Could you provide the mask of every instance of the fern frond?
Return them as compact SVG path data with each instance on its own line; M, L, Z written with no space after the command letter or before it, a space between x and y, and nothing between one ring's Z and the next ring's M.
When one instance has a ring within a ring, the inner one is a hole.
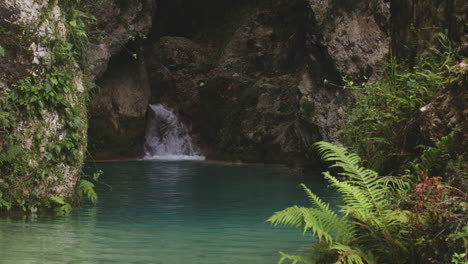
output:
M94 204L96 204L98 199L98 196L94 189L94 185L92 182L85 180L81 180L78 189L79 187L78 192L81 197L84 196L85 196Z
M447 153L447 149L450 149L450 146L454 144L455 137L458 132L456 129L446 136L441 138L435 145L434 147L430 147L426 148L419 158L415 159L411 164L415 172L424 171L428 171L436 166L434 165L440 164L440 160L443 155Z
M329 208L329 204L326 203L321 200L318 196L311 192L311 190L304 184L300 184L300 187L302 187L312 205L314 205L318 207L321 210L330 214L331 215L336 215L336 213Z
M284 262L285 260L289 260L293 261L290 263L295 264L300 263L311 264L315 264L315 262L310 258L305 257L296 255L292 255L286 254L282 252L278 252L281 254L281 257L278 263L279 264L285 263Z
M10 162L18 156L20 155L23 150L20 146L16 145L14 145L4 150L0 145L0 164L1 164L5 162Z
M64 198L59 196L52 196L48 198L50 199L50 200L60 205L62 205L66 204L66 202Z
M352 239L354 232L353 226L344 218L339 216L332 210L330 208L329 204L324 202L308 188L304 184L300 184L304 191L308 197L310 202L311 202L312 206L316 206L322 213L316 212L317 216L324 220L325 225L325 229L331 232L338 226L343 227L340 229L344 232L339 232L336 234L337 238L348 239ZM342 238L341 235L345 235Z
M327 243L332 244L333 238L330 232L330 226L325 223L324 220L316 216L323 215L320 210L313 208L309 208L296 206L292 206L281 211L277 212L266 220L273 225L281 225L298 228L302 228L304 233L310 230L312 234L321 240L325 240Z
M411 183L408 178L402 177L388 176L383 177L379 178L379 184L381 184L389 187L393 189L404 190L408 189L411 185Z
M374 207L370 199L367 195L367 193L357 186L352 185L346 182L342 182L338 180L327 172L323 173L323 175L331 184L334 187L342 194L345 204L342 208L353 209L351 208L358 209L362 209L358 212L367 212L373 211Z
M351 248L350 246L342 244L337 244L335 245L330 248L338 251L339 257L338 261L335 263L350 264L375 264L377 263L375 257L369 252L365 252L365 251L358 248Z
M336 163L330 167L340 167L344 171L338 174L348 177L347 181L349 185L357 186L361 191L365 192L365 196L369 196L369 200L378 210L388 204L388 199L389 187L380 183L378 173L369 169L364 168L359 165L361 159L356 154L350 153L344 148L343 148L324 141L313 144L322 156L323 161L332 161ZM342 190L348 189L346 187Z

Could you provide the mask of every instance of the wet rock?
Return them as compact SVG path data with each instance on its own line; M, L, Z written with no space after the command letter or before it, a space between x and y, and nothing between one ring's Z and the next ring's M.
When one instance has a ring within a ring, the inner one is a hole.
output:
M348 76L354 79L359 79L372 77L376 77L377 71L381 66L384 59L388 53L389 49L388 35L386 31L390 13L390 5L383 0L373 1L348 1L326 0L307 0L312 11L315 15L315 19L321 31L323 37L321 41L322 45L326 47L338 70L344 76Z
M91 76L96 79L97 88L94 94L90 113L89 130L90 139L89 150L93 157L99 159L134 158L143 156L143 147L146 109L148 104L150 94L148 78L144 60L144 54L140 44L147 36L148 32L152 25L152 19L156 6L156 2L152 0L141 0L123 1L105 0L100 2L88 1L83 7L97 18L97 24L90 29L89 36L91 44L88 58L90 66Z
M8 95L4 91L18 89L17 82L27 78L34 79L39 83L46 78L45 73L53 67L52 52L50 45L44 44L44 40L52 40L58 37L64 38L67 34L60 7L52 1L14 0L6 0L0 2L0 44L5 50L5 56L0 56L0 99L4 99ZM18 111L7 113L15 116L15 132L21 137L18 144L22 147L23 155L27 160L17 158L13 161L17 166L28 168L32 171L31 175L11 175L16 178L12 181L20 182L32 190L15 190L29 192L32 198L37 199L56 195L64 197L72 197L77 183L80 177L86 144L77 147L77 151L74 155L75 163L60 161L50 165L45 155L37 155L47 146L63 144L64 139L67 135L65 114L61 111L48 104L39 114L33 112L28 108L18 105ZM84 90L78 87L66 87L69 91L64 101L77 107L78 111L85 112L85 101ZM84 73L72 61L66 70L75 71L75 83L82 83ZM86 142L86 132L84 128L76 132ZM0 130L0 144L4 144L3 137L3 126ZM28 94L24 94L22 100L34 100ZM47 171L41 166L49 166ZM4 175L2 169L0 167L0 175ZM86 120L78 120L86 124ZM43 175L35 175L42 171ZM7 100L0 100L2 102L10 102Z
M322 139L336 140L336 133L345 108L346 96L335 87L322 84L324 74L332 80L337 80L338 72L333 69L331 57L324 56L327 52L317 40L310 48L306 35L317 35L314 29L310 30L307 13L303 12L304 2L275 1L256 10L250 10L221 47L201 46L186 38L174 37L163 37L153 46L151 59L147 61L152 87L152 101L166 102L177 109L182 121L188 124L195 141L201 148L207 158L218 159L238 159L247 161L292 162L300 163L305 161L305 154L313 142ZM338 114L330 114L335 111L334 107L341 109Z
M186 38L180 37L171 37L167 36L160 39L147 54L148 59L147 62L148 71L150 75L152 94L150 99L150 103L155 103L164 102L172 105L176 105L178 110L186 113L187 117L194 116L189 113L196 111L199 103L199 93L205 84L208 77L208 72L213 66L213 51L208 48L203 47Z
M118 56L114 56L111 60L108 69L97 81L97 86L94 91L89 124L89 150L95 159L101 159L135 158L143 156L143 150L145 119L146 111L150 95L150 86L143 58L136 59L127 53L123 53Z

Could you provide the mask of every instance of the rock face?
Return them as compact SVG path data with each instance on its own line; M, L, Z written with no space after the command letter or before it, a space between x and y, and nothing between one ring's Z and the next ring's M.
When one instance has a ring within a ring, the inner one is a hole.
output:
M90 151L98 158L134 157L142 152L137 138L143 139L143 108L146 103L163 103L175 109L180 119L188 126L195 142L210 159L240 159L250 161L301 161L312 142L322 139L336 141L341 120L351 99L339 86L343 75L355 80L375 76L376 69L388 51L386 28L390 7L382 1L361 1L338 8L342 4L335 1L280 0L268 1L224 1L222 5L219 1L204 0L195 5L189 1L161 1L158 5L153 30L148 41L141 46L144 51L135 53L144 57L151 92L148 100L142 99L146 94L144 69L135 65L114 74L112 59L108 70L98 82L100 87L94 100L90 128ZM113 17L120 14L128 18L130 32L147 30L152 2L140 0L134 7L111 2L112 7L97 13L108 26L104 27L109 36L104 42L107 50L121 46L126 42L117 32ZM110 52L99 51L99 41L94 47L97 55L91 55L91 62L107 61ZM135 96L130 109L122 97ZM95 74L103 73L105 63L98 63ZM143 75L135 79L137 67ZM115 76L119 81L109 81ZM136 19L138 11L142 19ZM115 142L121 144L119 150Z
M162 37L154 46L147 50L146 56L147 60L146 64L151 82L151 94L150 103L164 102L173 105L177 105L178 110L186 114L186 119L190 119L194 117L192 111L199 108L200 100L200 90L204 83L208 78L208 73L213 67L215 58L210 50L203 47L186 38L180 37Z
M448 34L451 40L453 40L455 45L459 47L460 54L468 57L468 34L466 28L466 21L468 14L468 2L461 0L450 1L438 0L391 0L391 15L392 19L391 23L392 45L393 52L396 56L403 57L407 57L411 60L420 52L421 42L430 40L433 35L443 29L448 29Z
M290 162L303 162L309 146L314 142L323 139L336 141L340 122L351 99L340 87L341 75L350 75L353 79L371 76L388 51L386 35L379 24L388 18L388 5L379 2L379 14L371 14L377 7L363 4L357 5L350 11L336 10L330 5L320 14L314 16L319 7L318 2L292 1L270 1L266 4L244 10L244 15L231 35L226 36L222 46L200 45L187 38L175 37L164 37L155 43L147 57L147 63L150 74L152 94L151 100L155 102L166 102L177 109L182 120L190 126L195 142L210 159L240 159L249 161ZM331 14L335 18L330 21L323 18ZM368 32L376 33L368 36ZM352 52L354 59L350 60Z
M135 158L143 156L143 148L146 110L150 95L149 83L143 59L136 59L124 53L119 56L114 56L107 70L97 81L90 110L91 114L89 121L89 150L92 156L98 159L121 158Z
M425 106L421 109L423 118L422 127L422 131L423 131L436 141L450 133L453 130L458 130L462 135L462 142L457 142L461 147L466 146L468 139L468 110L466 107L466 103L468 100L468 96L466 92L466 88L468 85L468 61L464 61L452 69L451 76L453 76L452 81L446 85L442 91L439 91L439 94L434 101Z
M7 0L0 3L0 46L6 51L0 58L0 139L0 193L6 203L0 204L16 207L22 205L24 209L37 203L39 199L53 195L69 198L74 192L76 184L79 179L86 146L86 128L85 89L83 85L83 73L74 60L70 59L67 63L58 62L57 51L52 49L51 42L57 46L62 44L61 39L65 39L68 31L62 16L61 6L43 1L24 0L26 1ZM59 158L50 153L51 148L63 155L70 155L74 162ZM76 114L75 124L71 125L67 112ZM65 144L74 153L68 153L62 148ZM73 77L66 73L74 72ZM61 93L67 91L66 95Z
M102 0L100 1L87 1L84 7L88 12L94 15L97 19L97 23L94 27L90 29L90 40L91 44L89 58L91 71L94 76L99 76L103 74L107 68L111 56L118 54L125 46L129 41L136 38L140 35L146 34L152 25L152 18L156 5L156 1L152 0L136 0L126 1Z
M45 3L37 3L31 0L27 1L19 1L9 0L0 2L0 27L2 34L1 46L6 49L4 56L0 56L0 77L2 81L11 84L32 74L39 74L50 64L50 49L40 45L38 39L51 34L53 30L49 27L57 23L60 9L55 10L51 19L40 23L41 12L49 6ZM49 62L47 66L38 62L43 59ZM22 30L26 31L23 36Z
M134 158L143 156L143 148L146 110L150 94L146 70L144 66L144 58L139 44L145 37L152 24L152 19L156 4L154 0L142 0L122 1L106 0L97 2L91 1L85 6L89 12L98 18L98 23L90 31L91 51L88 57L92 76L96 79L96 88L91 106L89 126L89 150L92 156L98 159Z
M390 5L383 0L367 1L313 0L308 0L309 5L315 15L315 19L323 34L322 45L326 47L338 70L342 74L356 79L364 77L375 76L375 69L378 69L383 60L388 53L389 49L386 30L388 26L390 12Z
M111 56L118 54L128 42L138 42L151 27L155 1L151 0L116 1L112 0L94 1L64 1L6 0L0 3L0 209L6 207L32 209L37 206L51 206L48 197L59 196L71 201L80 177L87 146L87 101L89 84L97 78L99 87L95 92L91 132L98 131L93 136L93 146L99 146L96 142L108 145L105 140L122 145L111 150L118 153L123 147L127 155L139 156L142 152L145 114L149 96L149 88L142 59L132 59L140 53L138 49L116 56L108 67ZM86 61L86 48L87 36L91 42L90 53ZM93 24L93 19L82 12L93 14L98 20L97 24ZM115 67L112 62L125 63L126 67Z

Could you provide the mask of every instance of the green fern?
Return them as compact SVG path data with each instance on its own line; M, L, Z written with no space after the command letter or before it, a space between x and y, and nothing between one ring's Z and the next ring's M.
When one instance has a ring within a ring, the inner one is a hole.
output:
M377 263L374 256L373 256L371 252L365 252L359 249L353 248L347 245L339 244L337 244L330 248L338 251L339 256L338 263L360 264L375 264Z
M362 206L370 210L372 206L376 207L380 207L388 204L388 200L386 196L389 192L388 187L384 185L380 184L380 177L376 172L359 166L361 159L356 154L350 153L344 148L332 144L327 142L319 142L314 145L321 155L323 160L329 162L336 162L330 168L339 167L344 170L338 175L347 176L349 181L343 183L350 186L346 186L338 181L327 173L324 174L327 179L332 182L337 182L335 186L344 191L344 193L349 200L348 201L351 205ZM359 189L359 193L353 193ZM357 195L361 197L351 198Z
M71 214L72 208L71 204L66 201L65 200L63 197L57 196L51 196L49 199L56 204L57 204L54 209L57 215L64 216Z
M0 193L0 209L2 208L6 208L8 211L11 207L11 203L8 202L2 198L3 194L1 190Z
M376 263L381 259L393 258L398 256L407 249L408 245L402 242L401 236L408 232L409 212L394 210L388 207L394 196L394 188L390 186L405 186L405 180L394 177L380 177L376 172L360 166L361 159L356 154L350 153L344 148L325 142L319 142L314 145L325 161L334 163L329 167L342 169L338 177L332 176L329 172L325 172L324 176L337 191L342 195L344 204L341 208L342 216L331 210L329 204L325 203L316 195L311 192L305 185L301 184L312 205L310 208L295 206L290 207L276 213L267 220L274 225L283 225L302 229L304 233L309 231L321 241L325 241L329 246L330 251L336 252L338 258L337 263L349 264L354 263ZM310 263L302 260L300 256L282 254L281 262L286 259L296 262Z
M0 164L4 163L5 162L10 162L13 160L23 151L21 147L17 145L14 145L9 148L4 150L0 145Z
M305 257L301 256L293 255L286 254L282 252L279 252L281 256L280 260L279 260L278 264L280 264L284 263L284 261L288 260L293 261L290 263L294 264L299 263L312 264L316 263L310 258Z
M96 193L94 189L94 185L92 182L85 180L81 180L77 191L79 198L80 196L80 201L83 197L87 197L93 204L96 204L98 199L97 193Z
M440 165L442 160L444 160L443 157L448 155L448 151L454 143L456 135L457 135L458 131L454 130L446 136L441 138L435 145L434 147L429 147L424 150L420 157L414 160L411 164L415 173L422 172L422 171L427 172L435 168L435 166Z

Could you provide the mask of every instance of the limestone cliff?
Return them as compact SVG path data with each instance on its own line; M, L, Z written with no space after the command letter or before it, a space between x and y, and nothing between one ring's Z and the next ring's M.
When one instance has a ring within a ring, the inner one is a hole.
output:
M109 58L117 53L138 33L149 29L151 25L152 11L155 5L154 1L80 1L58 0L45 1L29 0L7 0L0 2L0 210L12 208L26 210L33 210L37 207L51 207L71 203L74 199L87 149L88 111L90 90L96 77L102 75L107 68ZM129 110L131 115L144 115L145 103L141 110ZM139 99L132 90L130 96L123 87L123 97ZM102 98L99 102L104 108L113 104ZM124 102L130 109L133 104L130 99ZM147 100L148 95L142 94L142 100ZM120 94L114 90L109 93ZM117 113L125 111L120 108Z
M69 36L76 33L77 28L71 27L69 17L72 7L53 1L27 1L7 0L0 3L0 45L4 51L0 59L0 143L0 208L10 207L28 209L40 204L47 205L47 198L53 195L68 198L72 196L79 180L87 142L86 88L83 84L85 80L82 68L78 63L79 55L72 52Z

